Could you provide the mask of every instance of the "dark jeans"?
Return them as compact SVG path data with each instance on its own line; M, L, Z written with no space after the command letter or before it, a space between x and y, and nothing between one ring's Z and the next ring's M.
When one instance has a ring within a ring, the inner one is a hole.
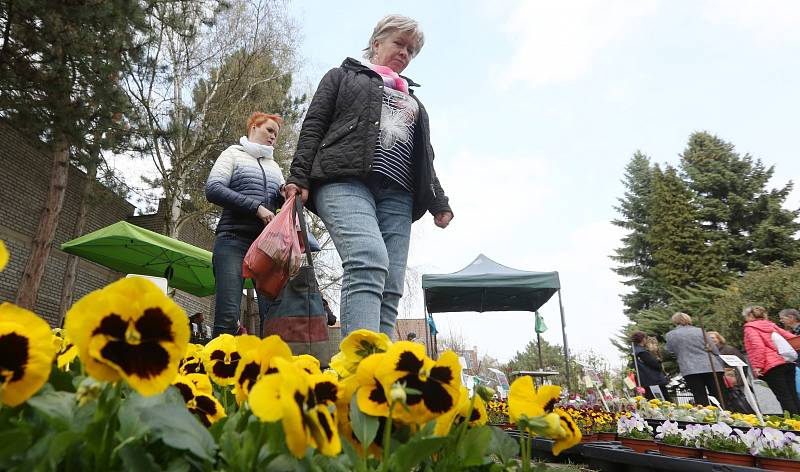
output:
M685 375L683 376L687 386L693 395L695 404L706 406L709 405L707 390L722 403L726 403L727 398L726 389L722 372L717 372L718 381L722 392L717 392L717 388L714 379L714 375L712 372Z
M800 413L800 403L798 400L795 381L795 363L786 363L773 368L763 374L762 378L769 386L775 395L781 406L784 410L788 410L792 414L796 414Z
M253 240L241 237L229 232L219 232L216 237L213 250L212 262L216 286L215 308L213 337L226 333L235 335L237 322L240 318L241 308L241 303L244 281L242 275L242 265L243 259ZM265 295L258 292L257 297L259 308L259 314L262 326L271 302ZM252 334L256 334L260 336L261 332Z

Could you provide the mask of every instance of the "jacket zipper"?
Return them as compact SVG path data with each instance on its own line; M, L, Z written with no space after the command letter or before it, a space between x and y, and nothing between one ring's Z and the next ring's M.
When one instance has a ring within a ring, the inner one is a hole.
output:
M262 185L263 190L262 195L262 202L266 208L267 207L268 207L266 199L267 199L267 187L266 176L265 171L261 163L261 159L260 157L256 159L259 166L262 172L262 180L263 178Z

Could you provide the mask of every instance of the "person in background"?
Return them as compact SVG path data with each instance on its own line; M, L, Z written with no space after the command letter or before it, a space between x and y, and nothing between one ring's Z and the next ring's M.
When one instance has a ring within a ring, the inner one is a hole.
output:
M214 325L213 337L225 333L235 335L240 318L242 293L244 283L242 265L244 257L251 244L274 217L275 210L284 202L281 190L284 180L282 172L273 157L273 147L283 122L279 116L256 112L251 115L247 122L247 137L241 137L238 145L232 145L222 152L210 171L205 190L207 200L223 208L216 230L212 261L216 285ZM259 293L257 297L261 322L267 316L270 301L268 297Z
M789 308L791 309L784 309L779 312L779 318L785 329L795 335L800 335L800 313L798 310ZM797 361L800 362L800 359Z
M772 339L772 333L775 332L786 340L796 338L793 334L779 327L768 319L768 314L766 308L759 306L747 306L742 313L745 319L744 330L744 341L745 349L755 376L763 379L773 392L784 410L794 414L800 414L800 403L797 392L795 378L795 362L789 362L780 355Z
M671 401L670 397L667 391L667 385L669 380L663 370L661 360L649 350L647 349L648 337L643 331L636 331L631 336L631 341L633 345L634 360L639 377L639 383L641 387L645 389L645 398L650 399L655 398L652 389L653 386L658 386L665 400Z
M680 372L693 396L696 405L709 405L708 393L710 393L723 402L725 401L724 390L723 364L718 356L719 352L711 339L707 334L704 338L701 328L692 326L692 318L688 314L677 312L670 318L676 327L665 335L666 341L665 351L677 357ZM718 382L720 390L716 390Z
M343 270L340 309L342 337L360 328L380 332L394 339L398 306L403 290L412 223L429 211L434 217L434 223L441 228L447 227L454 215L434 169L428 114L413 89L417 84L401 74L424 45L424 36L415 20L399 15L388 15L377 23L368 42L363 61L347 58L339 67L332 69L323 77L311 102L302 126L286 187L286 198L298 194L310 210L318 214L328 230L342 261Z
M204 320L204 316L202 312L197 312L189 318L190 324L191 342L197 344L204 344L209 340L205 337Z
M715 331L707 331L708 335L714 343L721 355L732 355L737 357L749 365L749 362L746 355L742 353L739 349L727 343L725 338L719 333ZM730 387L739 387L743 385L744 381L739 375L737 370L734 368L725 366L725 370L726 384Z

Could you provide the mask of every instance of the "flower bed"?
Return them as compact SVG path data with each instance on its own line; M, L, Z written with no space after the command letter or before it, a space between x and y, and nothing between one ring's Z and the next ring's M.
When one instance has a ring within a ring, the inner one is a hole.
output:
M140 278L123 279L81 298L66 314L65 329L52 331L38 315L8 303L0 304L0 350L3 354L0 389L0 470L265 470L461 470L493 464L492 470L518 470L519 445L502 430L488 427L485 402L493 393L482 388L472 397L460 383L460 366L456 354L445 351L437 361L427 357L421 344L404 341L393 343L384 335L359 329L343 340L329 370L321 371L319 361L307 355L293 356L289 346L276 336L261 339L254 336L219 336L204 346L190 344L185 312L151 282ZM521 430L523 469L528 469L527 452L531 435L554 439L554 454L579 442L582 434L568 413L558 408L561 387L551 386L535 389L528 376L513 383L506 411Z
M648 400L642 397L636 397L628 401L622 400L617 403L621 410L635 411L642 417L649 420L670 420L688 424L705 423L711 424L721 422L736 427L760 427L757 415L736 413L720 409L714 406L696 406L689 404L677 404L656 399ZM800 431L800 418L788 416L764 416L765 426L786 431Z

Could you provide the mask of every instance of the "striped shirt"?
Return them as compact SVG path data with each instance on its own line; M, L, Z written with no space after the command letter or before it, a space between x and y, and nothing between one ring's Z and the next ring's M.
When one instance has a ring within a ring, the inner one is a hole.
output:
M412 163L414 130L419 110L417 102L409 95L384 86L384 89L380 127L373 162L373 170L389 177L410 192L413 192Z

